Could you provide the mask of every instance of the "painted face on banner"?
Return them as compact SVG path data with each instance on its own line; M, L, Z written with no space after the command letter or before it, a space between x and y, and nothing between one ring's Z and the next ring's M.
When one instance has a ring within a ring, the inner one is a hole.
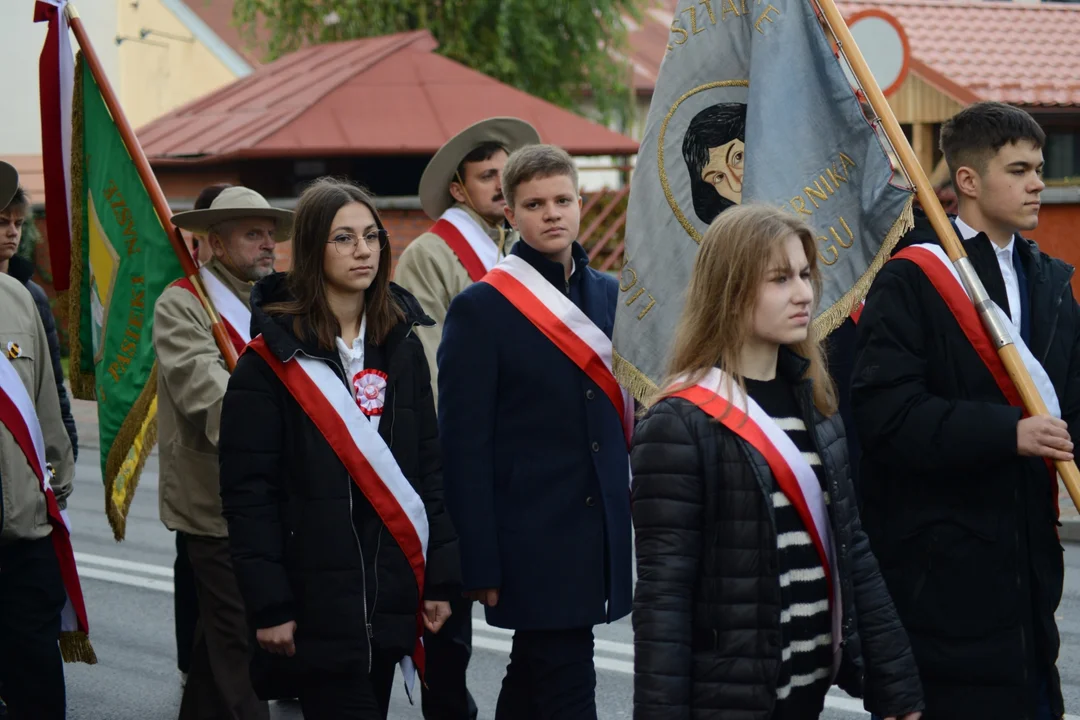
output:
M682 155L689 175L691 194L695 213L700 221L707 225L726 209L742 202L743 181L745 162L745 131L746 105L738 102L726 102L709 106L698 112L687 126L682 145Z
M742 140L736 139L720 146L709 148L709 162L702 171L702 179L707 183L715 187L717 194L735 204L741 204L745 146Z

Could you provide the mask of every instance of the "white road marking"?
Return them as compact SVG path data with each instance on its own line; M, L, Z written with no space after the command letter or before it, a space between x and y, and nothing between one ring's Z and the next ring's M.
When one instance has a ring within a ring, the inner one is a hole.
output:
M173 579L173 568L129 561L98 555L76 552L74 554L77 566L81 568L85 564L125 571L129 571Z
M168 567L128 561L104 556L75 552L80 577L172 594L174 590L172 580L173 570ZM473 645L478 648L509 654L512 646L510 639L514 631L491 626L481 619L473 617ZM825 701L825 708L857 714L864 718L869 717L863 708L862 701L842 695L829 694ZM593 660L597 669L628 675L633 675L633 662L596 655ZM595 644L597 651L633 657L633 644L629 643L596 639ZM154 576L152 579L127 572L118 572L113 570L125 570ZM1063 720L1080 720L1080 716L1066 714ZM164 580L154 578L170 578ZM109 570L100 568L114 568Z

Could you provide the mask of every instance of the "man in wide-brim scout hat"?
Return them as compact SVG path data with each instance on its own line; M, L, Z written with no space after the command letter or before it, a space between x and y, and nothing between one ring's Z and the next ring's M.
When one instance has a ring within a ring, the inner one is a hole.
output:
M424 171L419 186L420 205L435 224L407 246L397 262L394 280L414 295L437 325L429 328L417 327L416 332L423 344L430 369L433 391L437 388L437 350L446 313L454 297L489 271L505 254L517 237L506 224L501 180L503 167L510 153L524 146L541 142L538 132L528 122L512 117L494 117L475 123L455 135L436 152ZM471 601L462 599L452 603L452 616L438 635L426 634L427 685L423 690L423 709L426 717L475 717L476 706L464 683L471 650Z
M230 375L212 332L209 317L191 283L184 278L163 291L154 308L153 342L158 365L160 517L167 528L183 534L199 600L199 619L180 711L180 720L201 717L200 708L215 707L221 717L268 718L268 705L257 698L249 677L249 637L243 601L231 568L226 524L221 511L217 454L221 405ZM250 339L250 294L253 283L273 272L276 243L289 239L293 222L293 212L272 207L259 193L245 187L228 187L207 208L178 213L171 219L176 226L205 236L214 256L200 269L200 278L238 353Z

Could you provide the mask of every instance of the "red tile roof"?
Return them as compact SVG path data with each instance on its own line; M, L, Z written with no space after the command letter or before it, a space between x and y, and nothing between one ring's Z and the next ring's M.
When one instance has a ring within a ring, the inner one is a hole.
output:
M908 36L913 58L983 99L1001 101L1019 105L1080 105L1080 6L1058 3L951 0L844 0L839 6L846 15L867 8L879 8L895 16L902 24Z
M426 30L304 48L258 69L250 75L154 121L137 131L146 155L156 164L245 157L339 155L431 154L462 128L493 115L513 115L533 123L544 140L561 146L574 155L628 155L636 153L638 142L434 53L437 43Z
M912 71L935 87L967 104L981 99L996 100L1019 105L1080 105L1080 6L1061 3L953 0L841 0L838 4L845 16L864 9L879 8L897 17L908 35L913 58ZM652 90L666 47L675 0L660 0L658 7L646 12L646 20L630 33L631 58L635 69L635 89L646 94Z

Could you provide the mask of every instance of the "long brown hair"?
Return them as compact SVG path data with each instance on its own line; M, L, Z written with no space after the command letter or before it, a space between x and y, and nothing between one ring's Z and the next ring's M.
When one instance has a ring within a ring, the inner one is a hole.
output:
M759 288L784 242L794 234L800 239L808 261L815 300L819 297L821 282L814 237L810 228L796 218L769 206L748 204L731 208L715 219L704 235L696 259L670 358L667 379L662 386L660 397L667 394L679 378L686 377L679 387L695 384L713 367L719 367L745 391L745 380L737 371L740 352L752 334L752 319ZM806 340L787 346L810 362L806 375L812 382L815 406L824 414L831 415L837 410L836 389L827 369L820 341L812 325Z
M333 350L341 328L327 301L324 257L333 221L338 211L349 203L360 203L369 209L379 230L385 229L371 197L362 189L347 181L326 177L315 181L305 189L298 202L293 233L293 265L287 276L287 283L293 299L267 305L265 311L272 315L295 315L293 330L299 338L313 339L323 350ZM392 254L388 245L381 250L376 276L364 294L368 336L375 345L382 343L393 327L404 319L404 313L392 297L389 289Z

